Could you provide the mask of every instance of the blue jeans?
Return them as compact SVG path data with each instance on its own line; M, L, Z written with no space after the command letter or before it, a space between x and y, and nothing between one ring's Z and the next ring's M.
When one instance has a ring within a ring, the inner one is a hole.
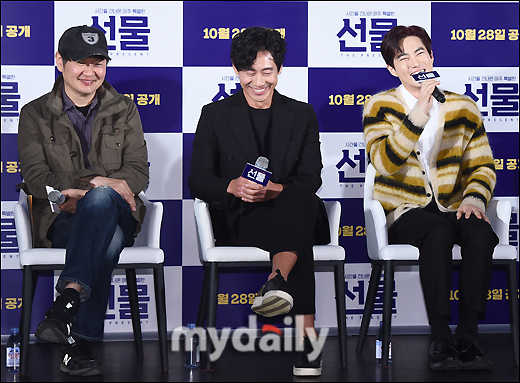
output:
M48 232L47 236L52 242L54 248L66 248L66 262L55 289L60 293L71 282L81 285L80 306L71 333L87 340L100 340L103 334L105 314L110 293L111 275L119 260L119 255L125 246L132 246L136 222L132 215L129 204L113 189L109 187L97 187L89 191L77 202L77 213L60 213Z

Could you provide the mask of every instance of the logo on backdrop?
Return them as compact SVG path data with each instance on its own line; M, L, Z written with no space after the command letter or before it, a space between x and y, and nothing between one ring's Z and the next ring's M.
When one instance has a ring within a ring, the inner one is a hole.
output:
M239 76L234 75L228 76L230 75L223 75L220 81L223 81L218 83L218 91L215 95L210 101L217 101L223 98L226 98L234 94L240 90L241 86L239 80Z
M15 79L15 75L8 75L2 74L1 89L1 116L3 122L11 122L15 117L18 122L19 112L19 102L21 95L19 94L18 83Z
M366 167L366 151L363 139L363 133L320 133L320 139L322 146L322 154L324 167L322 171L323 184L319 191L320 198L363 198Z
M148 26L148 17L145 13L145 9L95 8L95 15L91 16L92 22L91 26L100 29L105 35L107 40L109 52L114 52L114 56L139 56L148 55L149 45L148 41L151 30Z
M380 58L380 46L384 36L389 30L397 25L397 18L394 11L384 11L352 10L346 12L346 18L343 18L343 27L337 33L337 37L339 41L339 45L338 49L342 53L341 57L355 57L357 53L359 57L367 56L373 57L375 55Z
M519 86L517 76L469 75L464 85L465 89L464 94L468 96L479 105L480 110L485 122L490 121L518 122L519 112Z
M347 273L345 277L345 289L347 302L352 302L352 304L347 304L346 314L347 316L347 320L361 319L364 311L365 300L368 288L370 277L370 273ZM378 285L376 298L372 315L376 319L382 318L383 310L383 299L384 285L383 280L380 280ZM392 315L397 315L397 299L398 293L395 289L395 280L393 284L392 301ZM357 308L348 308L356 305L357 305Z
M338 170L338 179L340 184L351 183L364 183L365 163L365 146L364 142L346 142L346 149L342 150L343 155L340 161L335 165Z
M19 252L15 228L14 215L14 207L16 203L15 201L2 201L1 205L2 209L1 224L1 265L2 269L20 269L19 256Z
M106 324L110 326L120 326L131 325L131 316L128 289L125 276L113 275L110 294L107 311L105 316ZM150 296L148 290L148 285L146 282L145 277L137 277L137 293L138 297L139 313L142 323L148 323L149 315L149 308Z

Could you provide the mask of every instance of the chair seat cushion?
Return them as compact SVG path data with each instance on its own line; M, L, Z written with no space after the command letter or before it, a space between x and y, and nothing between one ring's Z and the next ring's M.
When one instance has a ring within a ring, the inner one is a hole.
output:
M35 265L56 265L65 264L65 249L41 248L34 248L21 252L19 255L20 262L22 266ZM164 253L161 249L149 247L127 247L122 251L118 265L140 263L144 264L145 263L156 264L164 262Z
M205 259L202 261L209 262L261 262L270 261L269 252L255 247L238 247L220 246L207 249L204 255ZM326 245L317 245L313 247L314 253L314 258L316 261L343 260L345 259L345 252L342 246Z
M381 248L379 252L379 260L419 260L419 249L411 245L388 245Z
M387 245L382 248L379 253L380 256L379 260L419 260L419 249L411 245ZM495 247L493 255L493 260L516 260L517 256L516 247L509 245L500 244ZM454 245L453 250L453 260L462 260L461 249L459 245Z
M314 255L314 261L340 261L345 260L345 251L342 246L332 245L316 245L313 247Z

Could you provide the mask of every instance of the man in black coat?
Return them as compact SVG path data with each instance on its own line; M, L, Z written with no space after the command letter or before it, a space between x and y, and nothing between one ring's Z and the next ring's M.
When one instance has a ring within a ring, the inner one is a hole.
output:
M193 197L199 198L209 203L217 245L252 246L259 247L270 252L273 267L267 281L256 297L252 308L256 313L266 316L285 314L292 310L304 349L293 369L294 375L321 375L321 356L311 361L307 356L313 349L312 342L317 342L317 335L314 328L315 292L313 245L330 242L326 211L322 201L315 194L321 185L321 158L318 121L311 105L285 97L275 90L285 57L286 43L278 31L253 26L234 37L231 47L231 59L235 72L239 77L242 89L231 97L203 106L194 141L189 186ZM272 172L272 176L265 187L241 176L246 163L254 164L260 155L269 159L268 171Z

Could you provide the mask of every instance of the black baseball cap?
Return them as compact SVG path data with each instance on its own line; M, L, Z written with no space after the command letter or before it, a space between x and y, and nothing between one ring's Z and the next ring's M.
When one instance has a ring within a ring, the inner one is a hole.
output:
M71 60L76 62L92 56L102 56L109 61L107 42L104 33L100 30L96 28L84 25L72 27L65 31L59 40L58 51L61 54L65 54Z

